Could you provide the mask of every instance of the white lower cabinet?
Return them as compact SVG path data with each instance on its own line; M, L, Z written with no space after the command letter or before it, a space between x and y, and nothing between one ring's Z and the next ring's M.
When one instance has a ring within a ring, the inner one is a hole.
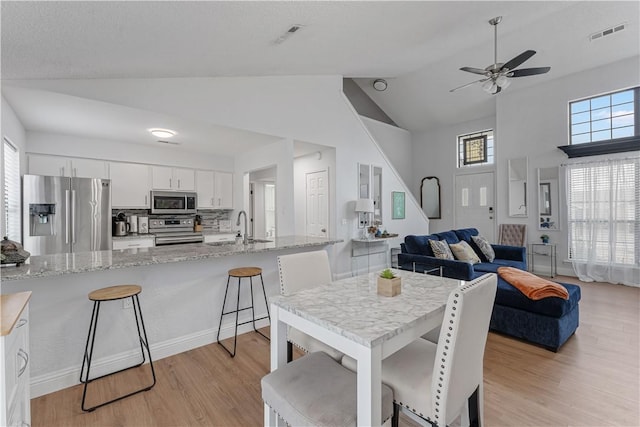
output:
M113 250L118 250L138 248L147 248L155 246L155 237L151 236L147 237L144 237L128 239L113 239Z
M2 376L0 395L0 426L21 427L31 425L30 402L30 367L29 344L29 318L28 297L25 298L23 311L16 313L18 317L12 330L0 338L0 346L3 358L0 370ZM5 297L3 295L3 311L7 308L4 303Z

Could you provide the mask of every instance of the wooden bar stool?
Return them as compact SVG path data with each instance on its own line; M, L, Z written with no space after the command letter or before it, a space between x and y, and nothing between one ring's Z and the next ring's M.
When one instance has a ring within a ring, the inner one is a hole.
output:
M139 285L120 285L99 289L91 292L88 296L89 300L94 301L94 303L81 371L80 382L84 384L84 388L81 407L83 411L89 412L103 406L144 391L150 390L156 383L156 378L151 356L145 327L140 306L138 295L142 290ZM94 378L89 379L93 353L100 306L102 302L120 300L131 297L138 334L142 356L142 361L135 365L113 372ZM144 364L146 360L145 349L149 360L153 381L151 385L92 407L88 408L85 407L85 402L88 384L92 381L112 375L131 369L136 368Z
M262 275L262 269L258 267L242 267L232 269L228 271L228 277L223 304L221 317L217 334L217 342L229 353L231 357L235 357L236 351L238 326L252 322L254 331L261 335L268 340L270 339L260 331L256 329L255 322L261 320L268 318L270 321L270 316L267 298ZM235 327L233 351L230 351L220 340L220 334L223 317L224 315L235 314ZM267 315L256 319L255 317L253 291L253 284L252 277L260 276L267 312ZM238 277L238 289L237 294L236 309L226 312L224 311L231 277ZM239 308L241 279L249 277L250 283L251 305L243 308ZM238 318L239 312L248 309L252 312L252 319L238 324Z

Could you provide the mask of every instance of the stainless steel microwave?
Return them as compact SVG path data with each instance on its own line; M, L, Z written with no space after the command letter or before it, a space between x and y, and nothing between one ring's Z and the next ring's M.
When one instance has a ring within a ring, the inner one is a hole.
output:
M197 196L195 192L165 191L157 191L151 190L151 214L193 214L197 213Z

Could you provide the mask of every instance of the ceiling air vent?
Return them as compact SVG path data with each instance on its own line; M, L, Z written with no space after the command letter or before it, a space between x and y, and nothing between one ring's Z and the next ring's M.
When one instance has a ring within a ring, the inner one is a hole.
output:
M295 33L304 27L304 25L297 24L293 24L287 31L277 38L274 42L274 44L280 44L287 40L290 37Z
M181 143L179 142L174 141L158 140L157 142L162 144L175 145L181 145Z
M625 29L626 25L627 24L623 23L603 30L592 34L589 37L590 41L592 41L603 38L604 37L621 31Z

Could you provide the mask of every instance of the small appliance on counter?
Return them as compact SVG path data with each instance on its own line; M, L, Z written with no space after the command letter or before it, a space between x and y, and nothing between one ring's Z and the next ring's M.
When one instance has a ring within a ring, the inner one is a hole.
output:
M149 232L149 217L147 216L139 216L138 219L138 234L148 234Z
M129 229L129 225L126 221L124 212L119 212L113 219L112 232L113 230L113 236L127 236Z
M131 215L127 217L127 221L128 227L130 233L138 233L138 216L136 215Z

